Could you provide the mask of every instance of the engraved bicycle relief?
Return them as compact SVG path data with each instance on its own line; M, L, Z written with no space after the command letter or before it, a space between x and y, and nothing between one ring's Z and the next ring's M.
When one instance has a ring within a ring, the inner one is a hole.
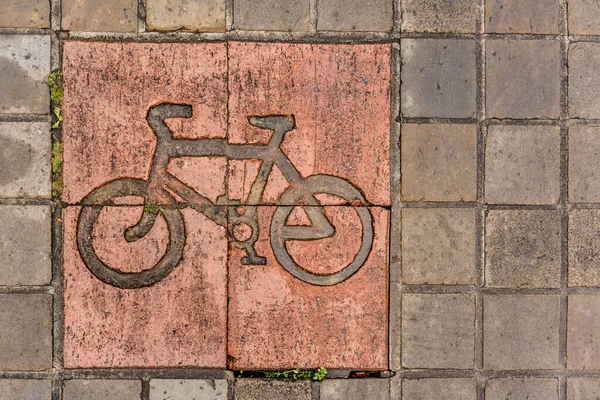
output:
M226 229L232 245L246 252L241 262L246 265L266 265L266 258L258 254L255 246L259 236L258 209L273 166L277 166L289 184L278 200L270 225L270 244L277 260L287 272L304 282L320 286L335 285L348 279L363 266L369 255L373 242L373 218L361 190L351 183L336 176L320 174L303 177L280 147L287 132L296 128L294 115L250 116L247 122L256 127L273 131L268 144L231 144L225 139L175 139L165 120L171 118L192 118L192 105L163 103L150 108L146 119L157 139L148 180L121 178L108 182L94 189L83 199L77 226L77 243L80 254L89 271L102 281L118 288L129 289L150 286L162 280L174 270L182 259L186 240L185 224L181 208L190 207ZM92 231L95 223L103 208L115 204L114 199L127 196L143 197L145 203L153 206L145 207L138 222L124 230L125 241L134 242L144 237L151 231L159 215L166 221L169 237L165 253L155 265L140 272L125 272L102 261L94 248ZM336 272L328 274L317 274L298 264L289 253L286 245L287 241L313 241L333 237L336 230L317 194L329 194L341 199L357 214L362 228L361 243L352 261ZM177 157L209 157L224 156L231 160L258 159L261 163L256 179L252 183L248 198L243 206L221 195L214 203L167 171L170 159ZM310 220L310 225L293 225L288 220L294 207L302 207ZM250 227L251 232L240 241L233 232L240 226ZM236 206L230 214L225 206Z

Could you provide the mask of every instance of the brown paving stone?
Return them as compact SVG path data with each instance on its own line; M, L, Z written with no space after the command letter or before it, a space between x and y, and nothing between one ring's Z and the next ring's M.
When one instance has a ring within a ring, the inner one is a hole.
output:
M473 379L465 378L430 378L426 379L404 379L402 385L402 400L475 400L477 396L475 382Z
M207 31L209 32L225 30L225 0L148 0L146 3L146 22L148 30L170 31L174 30L193 31Z
M310 6L308 0L238 0L234 2L234 28L244 30L265 30L269 31L273 30L286 31L308 31L310 28Z
M231 144L267 143L271 136L270 131L252 127L247 120L249 115L294 115L296 128L287 133L281 147L303 178L315 174L334 175L350 182L364 193L366 200L375 205L390 205L390 107L389 103L390 79L390 45L326 45L234 42L229 45L230 90L228 139ZM232 198L248 193L249 182L253 182L258 171L258 162L239 160L230 165L229 192ZM261 200L262 204L271 204L288 184L276 169L266 189L268 196ZM335 204L323 198L322 204Z
M586 370L590 369L595 370L600 369L600 341L598 337L598 331L600 328L600 296L595 294L590 295L570 295L568 301L567 336L567 368L574 370Z
M574 203L596 203L600 202L600 167L600 126L582 126L574 125L569 127L569 202Z
M475 33L477 26L478 8L476 0L458 0L454 1L438 0L405 0L401 2L402 12L402 17L401 26L403 31L412 32L436 32Z
M560 45L558 41L548 40L487 40L486 45L486 112L488 117L497 118L555 118L559 117L560 79Z
M3 0L0 4L0 28L48 28L50 25L50 2L47 0Z
M138 0L105 0L101 2L94 0L62 0L62 29L66 30L81 31L114 32L137 32L138 24Z
M312 400L312 395L311 382L307 380L297 381L263 380L255 379L237 379L235 382L235 400L261 400L265 399L276 400Z
M317 12L318 18L317 25L317 29L323 31L390 31L392 27L392 14L393 4L391 0L320 0L317 4Z
M420 125L404 124L402 128L402 196L405 201L472 201L476 199L477 186L476 158L477 137L475 125L430 125L426 124Z
M358 272L346 280L333 286L317 286L304 282L286 271L274 256L269 241L269 226L275 207L258 207L260 236L256 245L257 252L266 258L266 266L241 264L242 250L231 247L229 257L229 309L228 352L234 369L265 369L318 368L382 370L387 368L387 318L388 234L389 212L381 208L370 208L373 217L374 239L369 256ZM287 241L289 255L303 268L315 274L330 274L341 270L355 257L361 244L362 228L356 212L348 207L329 206L325 210L337 231L332 238L310 241ZM300 220L289 223L304 223Z
M600 89L600 76L596 73L600 68L600 43L586 43L583 42L571 44L568 55L569 77L569 90L568 94L569 100L569 111L570 117L585 118L600 118L600 98L596 95Z
M594 378L567 378L567 400L581 400L596 399L600 398L600 379Z
M485 391L485 400L501 400L514 399L541 400L558 400L558 379L554 378L495 378L487 381Z
M569 0L568 7L568 23L569 33L573 35L600 35L600 7L595 0Z
M569 214L569 241L568 239L569 254L568 282L569 286L600 286L600 237L597 235L600 227L600 210L572 210Z
M558 34L559 6L559 0L530 0L526 1L518 0L486 0L486 15L485 22L486 32L499 33L519 33L542 34Z

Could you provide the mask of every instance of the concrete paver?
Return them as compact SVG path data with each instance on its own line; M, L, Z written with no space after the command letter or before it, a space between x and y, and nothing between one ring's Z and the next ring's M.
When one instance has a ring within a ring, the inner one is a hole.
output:
M569 33L573 35L596 35L600 34L600 7L598 7L594 0L569 0L568 5L568 25Z
M569 127L569 164L568 168L569 176L569 193L568 197L570 203L596 203L600 202L600 175L597 171L600 164L600 126L574 126Z
M390 400L389 380L385 379L371 379L367 380L351 379L332 379L330 380L324 380L320 385L320 400L350 400L371 399Z
M534 0L530 1L508 0L486 0L486 15L485 22L486 32L501 33L548 34L558 34L560 6L558 0Z
M401 26L403 31L412 32L442 32L465 33L475 33L477 26L477 22L478 16L476 0L459 0L455 1L435 0L405 0L401 2L402 13Z
M600 255L598 252L600 242L597 234L600 227L600 210L574 210L569 213L569 233L568 238L569 256L568 282L569 286L600 286Z
M239 0L234 2L234 28L242 30L267 30L290 31L308 31L310 28L310 5L308 0L287 0L283 1L279 0Z
M570 117L585 118L600 118L600 100L595 95L600 89L600 77L595 73L600 67L600 43L574 43L570 45L568 57L569 76L568 103Z
M4 400L39 400L51 398L51 380L21 379L0 379L0 391L1 392Z
M227 380L185 380L163 379L155 379L150 381L150 400L187 400L191 398L194 400L228 400L228 384Z
M367 32L390 31L392 27L392 14L393 4L391 0L320 0L317 4L317 30L324 31L358 31Z
M475 382L473 379L465 378L429 378L425 379L404 379L402 383L402 400L474 400L477 398Z
M225 30L225 0L148 0L146 3L146 22L148 30L169 31L179 30L190 31L200 31L217 32Z
M558 379L554 378L495 378L486 381L485 396L485 400L505 400L512 397L533 400L558 400L559 396L558 385Z
M235 384L235 400L260 400L268 398L274 400L286 400L290 399L299 400L312 400L312 395L311 382L306 380L302 381L288 381L270 380L248 379L236 379Z
M65 381L63 391L63 400L120 400L124 399L133 400L141 399L141 381L137 380L119 380L113 379L109 380L91 379L78 379L74 380L69 380Z
M570 295L568 301L567 346L567 368L573 370L581 370L596 369L600 368L600 342L597 337L597 333L600 326L598 315L600 308L600 296L594 294L589 295Z
M50 25L50 3L45 0L5 0L0 5L0 27L5 28L48 28Z
M62 29L69 31L121 32L137 32L138 26L138 0L106 0L100 3L95 0L62 0Z
M596 378L568 378L567 381L567 400L579 400L592 399L596 397L600 396L600 380Z

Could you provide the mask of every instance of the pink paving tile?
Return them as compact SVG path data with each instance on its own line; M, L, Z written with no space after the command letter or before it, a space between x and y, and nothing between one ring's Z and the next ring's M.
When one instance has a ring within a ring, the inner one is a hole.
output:
M281 147L303 178L316 174L327 174L343 178L362 190L368 202L375 205L390 205L390 80L391 46L386 44L362 45L336 45L230 42L229 47L229 89L231 93L229 100L229 142L240 144L255 143L266 144L270 138L270 131L250 126L248 115L294 115L296 128L287 133ZM247 199L249 183L253 182L258 172L256 165L240 166L254 161L241 161L230 166L229 193L232 198L244 196L241 200ZM287 183L281 172L275 169L266 188L265 196L254 204L274 204Z

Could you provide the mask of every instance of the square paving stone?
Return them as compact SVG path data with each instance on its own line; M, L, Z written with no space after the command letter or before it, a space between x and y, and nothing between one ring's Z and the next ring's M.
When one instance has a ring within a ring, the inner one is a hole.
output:
M120 400L127 399L136 400L141 398L141 381L137 380L88 380L79 379L75 380L68 380L64 382L63 393L63 400Z
M52 398L51 389L51 380L19 379L0 379L0 392L2 395L3 400L43 400Z
M393 5L391 0L320 0L317 4L317 29L321 31L390 31L392 28Z
M404 294L402 300L402 366L407 368L458 369L472 369L474 365L474 344L475 304L472 296L463 294Z
M401 2L402 14L401 26L403 31L412 32L434 32L475 33L477 27L478 5L476 0L457 0L453 1L439 0L405 0Z
M495 378L487 381L485 391L485 400L501 400L514 399L543 400L558 400L559 396L558 391L558 379L554 378Z
M477 134L475 125L458 125L426 124L420 125L404 124L402 128L401 140L402 156L402 196L405 201L475 201L477 190Z
M0 205L0 212L0 249L0 285L5 286L32 285L45 285L50 283L52 276L51 247L51 206L31 205L26 206L8 205Z
M558 118L560 110L560 46L559 41L549 40L487 40L486 45L486 108L487 116L493 118Z
M485 248L486 259L485 264L485 279L487 287L504 287L508 288L531 287L560 287L561 247L561 226L560 215L557 211L545 210L493 210L488 212L486 219Z
M0 198L49 198L51 194L51 145L50 124L42 122L0 122L0 169L3 173L0 177Z
M106 0L99 2L96 0L62 0L62 30L71 31L122 32L137 32L138 24L138 0Z
M589 295L570 295L568 299L567 342L567 368L573 370L595 370L600 369L600 340L598 337L598 332L600 328L600 295L594 294Z
M404 379L402 385L402 400L474 400L477 398L475 380L466 378L428 378L426 379Z
M585 400L597 398L600 398L600 379L594 378L567 378L567 400Z
M150 381L150 400L187 400L191 399L196 400L228 400L228 383L226 379L208 380L184 380L162 379L154 379Z
M21 114L48 114L50 106L50 99L48 86L46 82L47 78L50 73L50 36L44 35L0 35L0 68L3 72L0 76L0 113Z
M541 369L555 369L559 367L559 334L560 312L560 299L558 295L485 295L484 300L484 341L483 346L484 368L498 370Z
M501 126L493 125L488 128L486 143L485 170L485 194L487 203L506 204L555 204L559 201L560 189L560 126Z
M569 0L568 7L568 21L569 33L572 35L600 35L600 8L594 0Z
M4 0L0 5L0 27L5 28L48 28L50 25L50 2L46 0Z
M600 210L572 210L569 214L569 235L568 239L569 253L569 257L568 280L569 286L600 286L600 237L598 233L600 229Z
M290 31L308 31L310 28L310 6L308 0L238 0L234 2L234 28L244 30Z
M402 213L402 281L407 284L473 284L475 275L476 209L436 209L403 208Z
M149 30L170 31L174 30L193 31L225 31L225 0L147 0L146 5L146 23Z
M320 383L320 400L356 400L367 399L390 400L390 380L386 379L326 379Z
M0 369L10 371L39 371L52 369L52 296L41 294L0 294L0 324L1 328L0 343Z
M600 89L600 76L596 73L600 67L600 43L586 43L583 42L571 44L569 51L568 57L569 77L569 87L568 91L569 103L569 116L575 118L600 118L600 98L596 95Z
M486 0L486 13L485 24L486 32L499 33L545 34L558 34L559 16L560 9L558 0L531 0L527 1L517 0Z
M307 380L294 381L288 380L276 380L272 379L268 380L252 379L236 379L235 384L235 400L261 400L265 399L274 400L312 400L312 394L311 381Z
M329 45L270 43L249 43L231 42L229 46L229 117L228 140L230 144L267 144L272 137L272 131L251 126L248 116L272 115L293 116L295 127L287 132L280 147L291 162L292 166L283 166L279 161L269 178L262 198L249 198L250 187L259 172L260 161L248 153L248 160L238 159L229 161L228 189L230 198L249 204L281 204L281 194L299 175L304 178L311 175L324 174L341 178L362 192L368 202L378 206L391 205L390 184L390 44L364 45ZM321 204L338 204L322 198ZM335 186L345 185L338 179L334 179Z
M569 202L574 203L600 203L600 173L597 172L600 168L600 126L571 125L569 129Z
M402 71L401 100L401 112L404 117L435 117L458 118L474 118L476 109L476 59L475 50L476 42L472 40L440 39L403 39L401 45Z

